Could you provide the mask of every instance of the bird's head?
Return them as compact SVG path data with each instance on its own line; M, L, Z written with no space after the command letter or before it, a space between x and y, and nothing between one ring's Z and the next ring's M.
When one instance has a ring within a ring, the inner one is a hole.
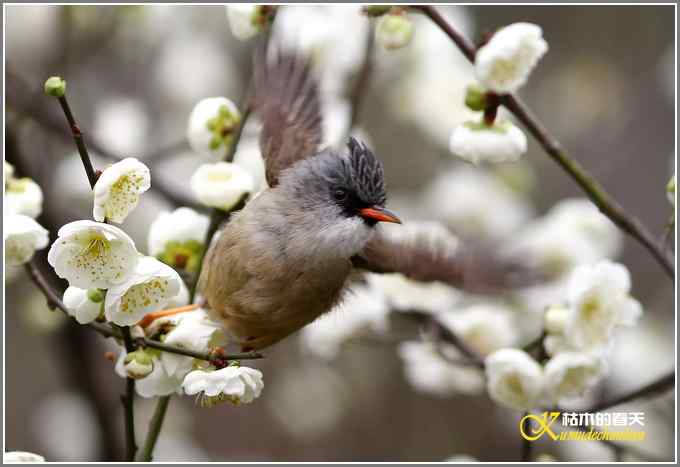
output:
M383 165L368 147L354 138L350 138L346 150L339 153L331 149L325 150L313 157L303 160L282 174L281 185L293 189L299 208L317 220L321 230L333 238L330 243L339 243L346 240L349 244L358 246L367 240L374 226L379 222L401 223L400 219L385 207L386 199Z
M337 157L325 158L323 166L324 176L327 185L329 201L337 206L346 218L358 217L371 227L378 222L386 222L401 223L396 215L385 208L387 198L385 189L384 172L382 164L368 147L354 138L350 137L347 147L348 151Z

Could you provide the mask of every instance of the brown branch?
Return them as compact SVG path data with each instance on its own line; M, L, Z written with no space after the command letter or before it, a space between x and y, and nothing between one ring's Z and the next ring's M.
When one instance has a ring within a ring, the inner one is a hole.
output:
M575 160L570 157L555 138L546 129L519 98L512 94L501 96L501 103L521 122L540 144L546 153L568 173L598 207L602 213L610 219L623 231L638 241L656 260L672 280L675 276L675 270L672 259L661 245L657 243L653 236L639 220L626 212L610 194ZM468 60L474 63L476 49L475 45L459 33L433 6L423 5L418 5L411 8L422 12L432 20L458 47Z
M652 382L636 390L618 397L614 399L597 404L585 410L579 410L579 412L600 412L635 400L651 398L673 389L675 385L675 372L671 371Z
M190 350L174 346L150 339L146 337L134 340L139 346L154 348L166 352L190 357L210 362L211 363L215 362L219 364L223 360L230 361L237 360L262 359L264 355L254 352L230 354L212 353L214 352L204 353ZM25 264L25 268L34 283L46 298L50 309L58 309L70 317L69 311L55 290L49 284L38 268L34 259ZM118 340L123 340L123 335L118 331L103 323L95 322L83 325L94 330L106 338L114 338Z
M73 115L65 95L58 98L59 103L68 122L71 135L75 143L82 162L86 172L87 177L91 187L94 188L97 180L97 176L93 166L85 143L83 134Z
M432 333L436 341L444 342L457 348L466 360L466 364L471 364L481 369L484 369L484 358L480 355L455 333L434 318L431 314L416 310L398 311L398 315L415 320L420 324L427 327Z

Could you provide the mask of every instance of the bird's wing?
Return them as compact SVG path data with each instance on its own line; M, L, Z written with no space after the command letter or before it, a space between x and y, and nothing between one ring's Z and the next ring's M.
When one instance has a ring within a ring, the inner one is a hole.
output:
M472 293L500 293L541 282L545 279L539 273L518 261L504 258L488 245L465 244L445 229L424 229L412 228L397 235L388 235L383 231L378 231L359 254L352 259L355 267L377 273L401 273L414 280L426 282L439 281Z
M273 57L268 57L267 48L259 47L255 55L252 100L253 109L262 121L263 126L260 138L260 148L265 161L267 182L273 187L277 184L280 172L298 161L314 155L318 150L321 140L322 122L318 84L312 73L309 60L298 53L282 52L276 49Z

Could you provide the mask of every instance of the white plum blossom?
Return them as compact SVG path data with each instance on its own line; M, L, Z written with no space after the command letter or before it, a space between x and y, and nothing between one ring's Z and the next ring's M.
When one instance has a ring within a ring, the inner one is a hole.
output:
M127 234L117 227L103 223L86 220L80 220L62 226L58 232L58 238L52 245L48 254L48 261L58 276L68 281L70 285L85 289L99 288L106 289L126 281L131 275L137 264L139 255L133 241Z
M514 233L530 219L533 209L526 199L511 189L498 178L486 171L470 166L463 166L441 172L431 183L423 195L423 203L433 215L456 233L467 237L480 238L503 239Z
M209 220L208 216L201 214L190 208L185 207L181 207L171 212L165 211L161 212L155 220L151 223L148 235L148 251L151 256L159 256L167 247L168 243L173 242L177 242L181 243L192 240L199 242L203 242L209 225Z
M247 40L253 37L263 30L267 17L266 10L264 5L246 4L231 4L226 6L227 18L232 33L238 40Z
M586 265L580 266L574 270L570 278L568 289L568 304L571 311L568 317L564 333L567 340L573 347L582 350L590 350L604 345L608 343L616 326L633 326L642 314L642 308L639 302L630 296L631 281L629 271L621 264L612 262L607 259L593 265Z
M580 397L600 380L606 371L606 365L602 358L596 355L572 352L562 352L550 359L545 366L544 370L545 378L545 394L553 402Z
M252 193L254 189L254 182L252 176L245 170L236 164L225 162L201 165L191 177L190 186L197 200L207 206L229 211L246 195Z
M212 158L216 160L223 159L228 153L233 141L235 132L241 121L241 115L236 105L230 100L225 97L210 97L202 100L197 103L190 114L187 129L187 139L192 149L198 153Z
M302 347L306 350L324 359L331 360L337 356L344 342L364 332L371 331L378 334L383 334L387 331L389 308L384 296L379 290L362 285L354 285L346 295L341 303L328 313L302 329L300 335Z
M469 365L457 365L438 352L433 342L405 342L399 345L398 353L404 361L404 371L407 381L419 392L440 397L448 397L455 394L473 395L480 394L484 388L484 380L482 372L476 367ZM450 346L442 345L440 350L451 359L461 358L457 350Z
M17 179L11 176L6 176L4 198L4 206L7 213L22 214L36 219L42 213L43 194L39 185L29 178L23 178Z
M526 151L527 147L526 137L520 129L508 121L497 119L491 126L483 122L468 121L457 126L452 132L449 143L449 148L452 154L464 160L476 165L482 162L498 163L503 162L513 162L519 160Z
M211 320L205 310L200 309L193 311L179 314L174 321L174 326L165 335L164 343L188 350L203 352L207 352L212 348L222 344L226 341L222 328L219 324ZM183 375L192 369L193 359L189 357L167 352L162 352L160 360L167 374L171 376Z
M499 349L516 345L519 339L519 333L513 318L513 311L502 305L491 303L478 303L464 308L438 314L436 319L454 332L468 345L481 355L487 355Z
M544 318L544 327L546 331L551 334L561 334L565 331L570 312L571 310L562 305L552 305L545 311Z
M6 183L14 174L15 170L13 165L4 160L4 179Z
M70 286L65 291L63 297L63 301L70 315L74 317L79 324L86 324L92 322L98 318L103 309L103 304L105 296L105 292L98 289L92 289L88 290Z
M399 273L389 274L367 274L366 279L371 287L382 292L392 309L407 311L416 309L423 312L435 313L451 311L461 298L461 292L445 284L438 282L420 282L410 279Z
M183 375L168 375L163 367L158 360L158 356L155 356L152 361L153 369L148 375L136 381L135 390L141 397L150 398L169 395L177 393L181 393ZM127 378L128 374L125 365L125 360L127 356L126 350L122 348L115 366L115 370L118 375L123 378Z
M134 379L141 379L152 373L154 367L153 356L145 350L141 349L131 352L125 356L123 366L127 377Z
M403 12L386 14L378 18L375 28L375 34L376 42L388 50L401 48L409 44L413 36L414 28L413 24L407 15Z
M33 256L35 251L46 247L49 242L48 231L29 216L17 214L7 214L4 219L4 230L3 232L6 264L10 266L17 266L28 262Z
M10 451L4 453L3 458L3 463L28 463L45 462L45 457L30 452L20 451Z
M531 72L541 58L548 51L548 45L542 36L542 30L539 26L528 23L515 23L498 30L485 45L478 49L475 59L475 73L480 82L488 89L497 93L510 93L515 91L526 83Z
M138 204L140 195L150 188L150 172L147 166L135 158L126 158L106 168L99 177L93 189L94 193L94 200L93 215L94 219L101 222L106 219L121 224L129 214Z
M132 274L125 282L113 286L107 291L104 308L107 320L122 326L133 325L140 321L147 313L163 309L168 303L172 299L180 293L182 280L174 269L152 257L145 256L140 258Z
M542 368L535 360L524 351L510 348L505 348L495 352L485 358L485 369L487 380L487 390L491 398L498 403L504 406L516 409L530 409L540 403L544 385Z
M525 257L528 264L558 276L566 274L579 264L589 264L608 257L615 257L620 251L623 241L622 234L608 218L599 212L595 205L585 199L565 199L557 203L546 215L531 222L510 240L506 248L511 255Z
M205 236L209 226L209 217L186 207L181 207L171 212L165 211L160 213L151 224L148 235L148 253L173 267L190 271L197 272L200 257L205 247Z
M584 198L568 198L559 201L549 212L548 217L563 229L585 236L590 243L600 252L601 257L614 257L620 252L623 241L621 232L608 217L601 213L597 207L589 200Z
M265 164L262 156L257 138L253 137L246 138L242 137L239 142L233 161L234 164L241 167L249 173L253 179L253 193L256 194L267 188L268 184L265 175Z
M258 370L246 367L236 366L230 366L213 371L194 370L184 378L183 387L187 395L201 394L201 405L210 406L224 401L228 401L236 405L246 403L250 403L260 396L263 388L262 373Z

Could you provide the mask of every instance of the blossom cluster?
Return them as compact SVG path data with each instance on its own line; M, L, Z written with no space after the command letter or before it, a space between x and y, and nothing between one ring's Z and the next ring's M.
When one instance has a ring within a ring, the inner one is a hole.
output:
M29 178L16 178L14 172L14 167L4 160L4 232L5 258L8 266L17 266L30 261L36 251L47 247L49 233L35 220L42 212L43 195L40 186Z
M191 302L190 293L181 273L195 281L206 246L209 218L189 208L181 207L172 212L162 212L150 225L147 242L148 255L141 253L132 238L121 228L111 223L122 224L138 205L142 196L151 186L150 169L138 159L128 157L108 166L97 174L92 190L93 220L79 220L61 226L46 258L57 275L69 282L62 299L67 312L80 324L89 324L95 321L130 327L132 337L159 341L179 349L210 356L226 343L221 325L209 318L206 311L195 306L177 310ZM144 347L128 353L122 348L115 369L121 376L137 379L136 391L145 398L175 393L201 394L203 403L209 405L219 402L248 403L258 397L262 389L262 374L257 370L234 365L221 369L212 366L210 358L197 359L183 354ZM47 233L29 215L37 216L41 211L42 193L30 179L14 179L12 166L5 162L6 206L12 217L11 228L5 234L12 265L29 260L35 249L47 246ZM230 149L241 118L235 106L225 98L211 98L199 102L190 116L187 135L192 148L211 157L223 157ZM201 166L191 179L200 201L209 206L229 210L255 188L253 175L238 165L219 162ZM264 165L251 152L244 163L264 178Z

